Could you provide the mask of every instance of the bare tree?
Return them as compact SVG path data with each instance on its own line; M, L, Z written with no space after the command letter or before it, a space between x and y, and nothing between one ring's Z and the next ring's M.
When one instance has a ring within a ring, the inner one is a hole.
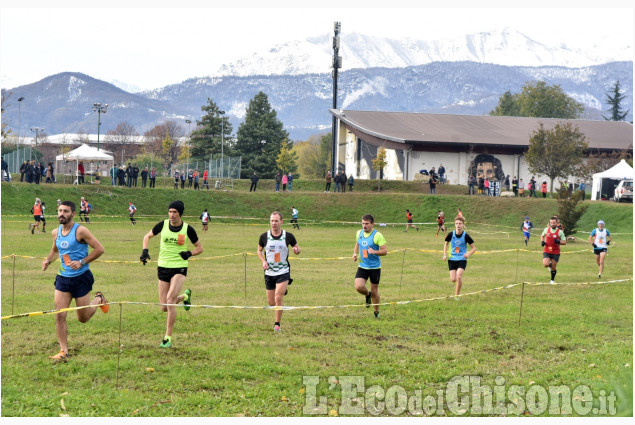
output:
M116 158L120 157L123 150L130 157L134 156L140 152L140 146L136 143L139 135L134 126L127 121L123 121L117 124L115 130L110 130L106 133L105 142L107 149L111 150Z
M169 120L162 124L156 126L144 133L144 148L147 153L152 153L157 156L165 158L164 159L167 168L176 161L180 150L178 140L185 136L185 130L177 121ZM173 142L170 146L167 152L165 152L164 140L169 140Z

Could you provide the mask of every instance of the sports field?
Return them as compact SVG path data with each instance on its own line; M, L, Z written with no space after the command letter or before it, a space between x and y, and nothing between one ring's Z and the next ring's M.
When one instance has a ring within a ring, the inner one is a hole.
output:
M159 349L167 318L158 307L156 266L158 239L150 240L150 261L145 267L138 261L143 236L161 217L141 217L133 227L125 216L94 218L88 226L107 251L91 268L96 279L94 290L103 292L112 304L108 315L98 311L88 324L79 324L73 311L67 316L71 360L53 366L47 357L59 351L53 314L2 320L2 416L186 416L435 415L557 415L549 408L541 410L510 389L517 385L528 393L531 388L567 387L589 411L574 408L570 415L632 415L633 317L633 229L615 233L601 280L589 244L581 240L564 245L555 285L545 285L550 274L543 268L539 234L546 223L538 223L527 248L517 227L483 225L477 217L467 215L468 232L475 241L478 253L469 259L461 297L455 301L446 263L442 261L443 236L435 237L436 225L430 224L404 234L404 226L375 226L386 237L389 254L382 261L380 320L375 319L353 287L356 265L351 258L357 224L302 223L302 229L293 231L286 218L283 228L295 234L303 253L291 261L293 283L285 300L285 306L304 307L283 312L281 333L273 334L273 311L267 308L261 265L255 254L259 235L267 230L267 220L212 220L208 233L202 235L199 221L186 213L184 221L195 224L205 252L191 260L185 287L192 289L194 308L187 312L179 309L171 350ZM2 316L52 309L55 266L42 273L40 263L53 244L49 234L30 235L27 217L13 216L2 221ZM448 400L448 382L463 376L480 377L482 385L503 387L504 410L475 410L473 398L465 412ZM364 385L352 399L344 390L352 378ZM582 387L591 389L591 399L573 391ZM416 400L438 400L434 410ZM54 214L48 213L48 232L56 225ZM614 411L606 405L609 394L615 394ZM439 403L439 393L447 398Z

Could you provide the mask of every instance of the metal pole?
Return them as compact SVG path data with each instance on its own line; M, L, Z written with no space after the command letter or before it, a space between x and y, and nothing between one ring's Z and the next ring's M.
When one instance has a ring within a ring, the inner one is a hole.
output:
M339 35L341 27L341 23L336 21L334 25L333 52L334 52L332 65L333 69L332 73L333 83L333 101L332 106L335 111L337 108L337 92L338 70L341 65L341 60L339 56ZM335 176L337 172L337 141L336 132L337 120L334 114L332 121L332 150L331 171L333 176Z
M120 306L119 327L119 334L118 351L117 362L116 383L116 391L119 387L119 369L120 355L123 348L121 344L122 322L122 312L123 306L120 302L119 306Z
M521 325L522 311L524 295L525 282L522 283L521 301L520 305L519 322L519 328Z
M98 152L100 149L100 126L101 124L100 119L101 109L99 108L97 112L98 112L98 133L97 146Z
M13 281L12 286L12 298L11 311L11 315L15 314L14 313L14 309L15 289L15 256L16 255L12 254L13 261L12 278Z

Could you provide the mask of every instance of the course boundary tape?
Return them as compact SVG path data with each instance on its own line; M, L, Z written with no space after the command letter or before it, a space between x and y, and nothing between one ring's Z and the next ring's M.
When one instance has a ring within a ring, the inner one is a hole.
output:
M352 256L340 256L338 257L289 257L289 261L312 261L335 260L350 260ZM247 252L242 252L225 255L199 258L191 258L187 261L197 261L210 260L240 256L257 256L257 253ZM518 248L512 248L514 249L482 251L476 251L474 255L492 254L508 252L525 252L538 254L544 251L533 251L528 249ZM430 250L410 248L402 248L393 250L387 252L387 254L392 254L400 252L408 251L426 253L443 253L443 250ZM31 256L23 255L12 254L0 257L0 260L11 258L38 259L44 260L46 257ZM92 263L112 263L135 264L140 263L140 261L118 260L96 260ZM592 248L573 251L569 251L561 252L561 255L568 254L572 254L584 252L592 252ZM158 261L148 259L147 263L155 263Z
M623 279L599 282L585 282L559 283L555 284L536 282L524 282L514 283L498 287L472 292L462 294L457 296L453 295L447 296L410 300L387 302L376 304L372 304L382 306L401 305L441 300L458 299L464 297L513 288L521 285L544 286L569 286L592 285L602 285L612 283L619 283L633 280L633 278ZM365 304L344 304L346 305L308 306L246 306L224 305L190 305L189 308L230 309L271 310L281 310L285 311L300 310L332 309L355 308L365 307ZM26 313L0 317L0 320L55 314L88 308L100 306L104 304L71 307L60 309ZM169 304L138 302L123 301L109 302L109 305L123 305L127 304L132 305L167 306L183 307L183 304Z

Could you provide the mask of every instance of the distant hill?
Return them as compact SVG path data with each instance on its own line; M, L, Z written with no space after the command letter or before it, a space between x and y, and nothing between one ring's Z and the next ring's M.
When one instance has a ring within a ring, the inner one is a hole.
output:
M321 74L237 76L194 78L150 92L133 94L84 74L67 72L54 75L32 84L10 89L11 95L5 103L2 119L17 133L18 117L18 97L24 97L20 110L21 136L30 135L29 127L44 127L47 134L87 132L96 133L97 117L92 108L93 103L109 104L108 112L102 116L101 135L114 128L120 121L128 120L140 134L165 120L199 119L208 97L227 111L235 131L244 117L246 106L259 90L266 93L272 106L294 140L304 140L311 135L330 131L331 116L328 111L332 104L332 81L330 73ZM499 98L505 91L518 92L527 81L544 80L550 85L557 84L569 95L585 105L585 119L601 119L607 112L606 96L618 79L626 96L622 105L629 113L627 120L632 121L633 61L624 61L580 68L545 66L535 67L495 65L475 62L439 62L401 68L376 68L356 69L340 72L338 107L345 109L399 111L479 115L485 115L496 106Z

